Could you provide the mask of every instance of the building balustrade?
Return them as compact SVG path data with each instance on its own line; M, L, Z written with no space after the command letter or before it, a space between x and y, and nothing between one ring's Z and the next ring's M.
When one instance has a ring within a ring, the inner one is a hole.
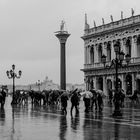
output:
M100 68L104 68L104 65L101 61L100 63L88 64L84 64L84 69L93 69L93 68L95 69L98 68L96 69ZM137 58L131 58L130 63L129 61L129 65L135 65L140 63L140 57L135 57ZM110 66L111 65L111 61L107 61L106 64L106 66ZM122 64L125 65L128 63L126 61L125 58Z
M113 22L106 24L96 27L91 28L86 30L86 34L84 35L88 35L103 32L101 31L106 31L111 30L115 28L119 28L120 27L129 25L135 23L139 23L140 21L140 15L136 15L138 16L134 16L129 18L124 19L114 22Z

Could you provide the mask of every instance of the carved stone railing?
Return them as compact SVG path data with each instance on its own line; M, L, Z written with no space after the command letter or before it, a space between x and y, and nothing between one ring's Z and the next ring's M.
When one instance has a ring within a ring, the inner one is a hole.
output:
M106 31L117 28L129 25L135 23L140 23L140 15L136 15L138 16L132 16L129 18L124 19L117 21L106 24L92 28L85 30L85 32L84 36L92 34L100 33L101 32Z
M104 65L104 64L100 62L101 63L88 64L84 64L84 69L99 69L104 68ZM129 61L129 65L135 65L140 64L140 57L135 57L137 58L131 58L130 63ZM107 66L110 66L111 65L111 61L108 61L108 63L107 61L105 65ZM122 64L126 65L127 63L125 59L124 59Z

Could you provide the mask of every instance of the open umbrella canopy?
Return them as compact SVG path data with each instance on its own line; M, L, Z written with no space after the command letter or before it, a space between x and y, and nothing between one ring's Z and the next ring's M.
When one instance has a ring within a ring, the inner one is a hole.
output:
M92 98L93 96L92 92L88 91L83 91L85 92L81 92L80 95L83 97L88 98Z
M97 91L96 89L96 93L102 95L100 96L104 96L104 92L102 90L98 89Z
M64 91L61 95L61 98L63 96L67 96L68 97L69 96L69 92L68 91Z

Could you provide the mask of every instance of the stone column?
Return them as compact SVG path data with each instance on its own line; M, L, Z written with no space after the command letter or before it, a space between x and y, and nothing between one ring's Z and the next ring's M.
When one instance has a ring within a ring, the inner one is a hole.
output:
M97 63L98 61L98 45L97 43L94 47L94 61L95 59L94 63Z
M103 45L103 53L106 57L107 55L107 42L104 42Z
M112 89L115 90L115 84L114 86L115 77L113 75L111 79L112 79Z
M86 64L88 64L88 45L86 48Z
M103 76L103 91L106 96L107 96L107 83L106 78L107 77Z
M132 93L133 95L135 88L136 90L136 83L135 78L135 74L133 72L132 77Z
M135 36L137 35L133 36L132 41L132 56L130 57L135 57L133 58L137 57L137 36Z
M67 33L69 32L58 31L60 32L57 32L57 34L55 34L58 39L59 39L60 43L60 89L65 90L66 90L66 59L65 55L66 57L65 50L65 49L67 38L71 35Z
M111 44L111 58L114 59L115 58L114 45L113 41L109 44Z
M121 49L124 53L124 47L123 44L124 46L123 40L122 38L120 41Z
M86 47L84 47L84 64L86 64L86 58L87 56L86 51Z
M91 46L89 46L88 49L88 55L89 53L88 57L89 56L88 60L88 64L91 64L91 53L90 52Z
M97 77L94 77L94 88L97 89Z
M88 54L88 64L90 64L90 46L88 46L87 54L88 52L87 56Z
M122 86L122 90L123 88L125 95L126 93L126 84L125 75L123 73L121 76Z
M123 41L123 48L122 48L124 53L127 54L126 49L126 38L123 38L122 43Z

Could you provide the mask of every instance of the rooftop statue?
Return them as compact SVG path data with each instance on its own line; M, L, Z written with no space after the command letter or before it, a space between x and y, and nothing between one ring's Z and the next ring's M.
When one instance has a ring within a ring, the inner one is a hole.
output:
M64 31L64 25L65 23L62 19L60 27L60 31Z

